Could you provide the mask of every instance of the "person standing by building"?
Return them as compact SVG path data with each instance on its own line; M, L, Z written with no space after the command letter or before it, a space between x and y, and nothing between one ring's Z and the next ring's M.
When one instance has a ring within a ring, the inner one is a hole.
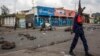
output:
M17 18L18 20L17 16L15 19L14 30L16 30L17 26Z
M88 46L87 41L84 34L83 25L83 21L82 16L83 18L83 13L82 13L85 8L86 7L82 8L81 9L81 5L80 0L79 0L79 4L78 13L76 15L74 19L73 30L75 34L73 41L70 48L69 53L70 55L75 56L74 52L73 51L78 41L78 40L80 36L81 41L82 40L85 52L85 56L94 56L88 52Z

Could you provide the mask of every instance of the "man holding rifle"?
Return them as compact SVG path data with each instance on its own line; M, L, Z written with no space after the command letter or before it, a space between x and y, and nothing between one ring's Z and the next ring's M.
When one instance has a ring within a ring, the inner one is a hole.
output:
M80 36L81 41L82 40L85 52L85 56L94 56L88 52L88 48L87 41L84 34L83 25L82 27L83 23L83 12L85 8L86 7L82 8L81 7L81 3L80 2L82 1L79 0L79 4L78 13L76 15L74 19L73 30L73 31L75 34L73 41L70 48L69 53L70 55L75 56L74 52L73 51L78 41L78 40Z

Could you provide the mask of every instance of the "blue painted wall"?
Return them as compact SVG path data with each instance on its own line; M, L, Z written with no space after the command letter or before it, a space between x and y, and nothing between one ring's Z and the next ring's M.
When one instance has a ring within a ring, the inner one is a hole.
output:
M54 26L72 26L73 22L72 19L67 19L59 18L61 19L55 18L51 18L51 25ZM41 26L41 25L45 20L42 18L37 18L39 19L35 18L35 22L34 20L35 26Z
M59 19L57 18L52 18L51 21L51 25L54 26L59 26Z
M72 26L73 22L73 19L69 19L71 18L67 19L67 26Z
M44 19L42 18L37 18L39 19L35 18L34 22L35 26L41 26L41 25L44 21Z

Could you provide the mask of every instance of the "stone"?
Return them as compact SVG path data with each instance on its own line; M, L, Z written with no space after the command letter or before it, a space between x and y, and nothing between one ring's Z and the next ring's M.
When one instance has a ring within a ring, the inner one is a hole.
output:
M3 41L5 42L1 45L1 49L6 50L12 49L16 47L15 42Z

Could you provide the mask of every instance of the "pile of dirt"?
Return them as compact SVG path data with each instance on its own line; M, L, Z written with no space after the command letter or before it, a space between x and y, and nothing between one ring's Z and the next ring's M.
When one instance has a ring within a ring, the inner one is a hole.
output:
M12 49L16 47L15 42L6 41L4 38L5 37L0 37L0 39L1 49L5 50Z
M22 36L23 36L29 40L35 40L37 38L34 36L29 35L31 34L22 34L20 33L17 35ZM23 39L23 38L22 37L22 39Z
M1 49L5 50L12 49L16 47L15 42L3 41L3 44L1 45Z
M3 44L4 42L4 37L0 37L0 44Z
M70 27L67 28L63 31L67 32L71 32L72 30L72 28Z

